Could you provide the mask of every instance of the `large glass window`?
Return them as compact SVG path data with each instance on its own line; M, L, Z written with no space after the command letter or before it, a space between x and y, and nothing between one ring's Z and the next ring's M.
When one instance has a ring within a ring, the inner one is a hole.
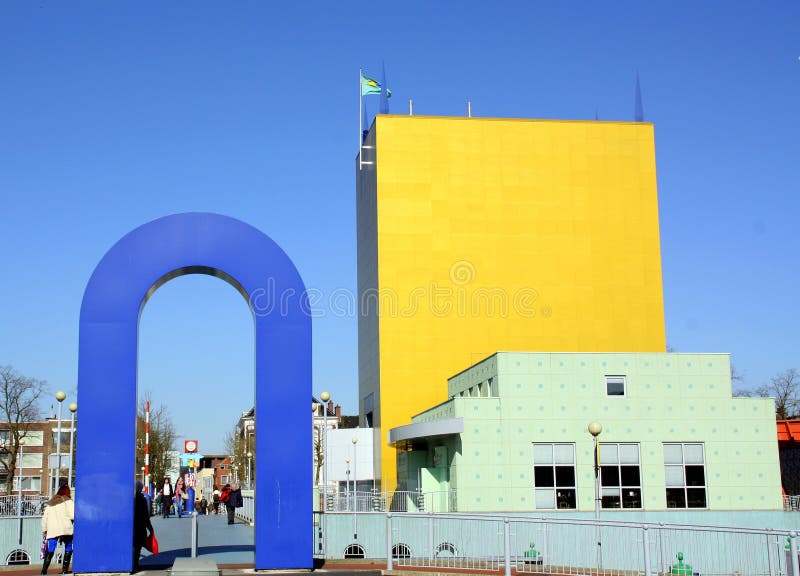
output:
M39 453L24 453L21 455L18 454L17 461L17 468L42 468L43 458L43 454ZM69 457L66 455L61 457L63 461L64 456ZM65 461L68 463L68 460Z
M575 453L574 444L564 443L533 443L535 509L576 509L576 486Z
M705 463L704 458L704 443L664 443L665 480L667 508L707 508Z
M19 491L20 479L22 482L22 491L29 491L33 490L37 491L41 491L41 478L37 476L36 477L26 476L15 476L13 484L13 490Z
M641 474L640 469L639 443L600 443L600 452L601 503L603 508L642 508Z

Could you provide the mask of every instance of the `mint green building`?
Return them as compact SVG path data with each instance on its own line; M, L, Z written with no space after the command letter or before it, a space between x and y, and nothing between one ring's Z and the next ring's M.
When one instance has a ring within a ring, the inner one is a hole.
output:
M398 448L398 490L451 493L450 507L462 512L593 511L595 506L594 439L587 429L590 422L600 422L599 454L602 510L663 511L672 509L725 511L782 510L781 484L773 399L767 398L732 398L729 354L646 353L496 353L447 380L449 400L413 417L411 424L389 430L389 442Z

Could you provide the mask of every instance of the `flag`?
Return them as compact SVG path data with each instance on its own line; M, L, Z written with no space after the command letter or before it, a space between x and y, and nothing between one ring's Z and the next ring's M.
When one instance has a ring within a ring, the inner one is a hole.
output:
M389 114L389 109L388 98L390 95L387 86L385 69L385 65L382 64L382 76L380 88L381 88L380 97L380 105L379 109L381 114Z
M361 92L362 96L366 95L381 94L381 84L375 80L366 76L361 73ZM387 96L391 98L391 91L387 89Z

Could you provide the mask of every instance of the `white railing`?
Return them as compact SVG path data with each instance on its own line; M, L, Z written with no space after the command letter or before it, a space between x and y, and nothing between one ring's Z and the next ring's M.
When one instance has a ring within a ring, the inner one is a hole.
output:
M622 575L670 573L673 565L678 564L678 553L682 553L684 574L721 575L758 575L799 574L785 565L789 558L784 549L789 532L740 528L634 523L570 519L488 518L460 518L431 515L427 518L410 515L388 516L391 526L394 556L407 555L411 557L395 559L398 566L435 567L446 565L457 568L499 570L543 574L585 574ZM427 531L428 541L418 541L419 550L400 550L399 544L412 538L412 534Z
M513 572L528 574L586 574L609 576L651 576L673 572L686 575L799 576L797 533L784 530L619 521L599 521L569 518L539 518L489 515L396 513L360 514L327 513L328 537L328 559L363 552L364 558L385 559L387 567L501 571L507 576ZM683 564L677 559L680 552Z
M432 492L406 491L383 492L373 491L344 492L330 491L323 497L325 509L328 512L424 512L457 512L457 502L455 490Z
M783 495L784 506L784 510L789 511L796 511L800 510L800 495Z
M236 509L236 517L252 525L254 524L254 506L255 502L253 490L242 490L243 507Z
M14 495L0 496L0 517L16 517L20 515L25 516L39 516L43 514L46 506L47 498L39 495L23 495L20 503L19 495Z

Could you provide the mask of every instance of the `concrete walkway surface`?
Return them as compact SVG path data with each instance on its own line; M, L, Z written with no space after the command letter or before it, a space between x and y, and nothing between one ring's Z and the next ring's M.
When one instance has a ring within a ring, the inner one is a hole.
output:
M219 515L197 516L198 530L198 558L209 557L219 565L254 565L254 528L239 521L232 525L227 525L227 515ZM159 545L159 554L153 555L144 550L140 563L142 569L161 567L167 568L172 566L176 558L189 558L191 554L191 517L186 516L179 518L173 515L166 519L156 516L151 519Z

